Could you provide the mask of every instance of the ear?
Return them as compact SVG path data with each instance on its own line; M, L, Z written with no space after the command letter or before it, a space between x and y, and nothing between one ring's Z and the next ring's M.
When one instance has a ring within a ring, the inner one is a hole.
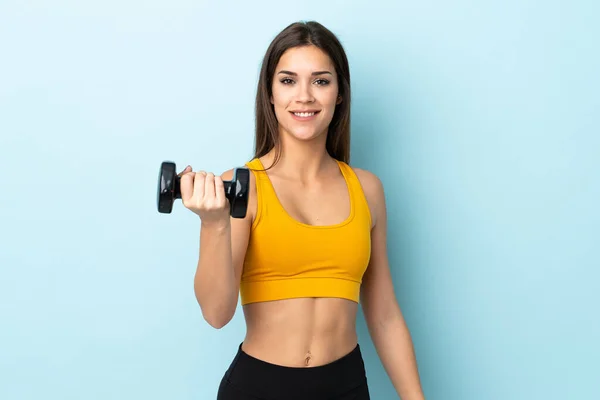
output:
M274 104L273 96L270 96L270 100L271 104Z
M336 101L336 105L339 105L342 101L342 96L340 95L339 94Z

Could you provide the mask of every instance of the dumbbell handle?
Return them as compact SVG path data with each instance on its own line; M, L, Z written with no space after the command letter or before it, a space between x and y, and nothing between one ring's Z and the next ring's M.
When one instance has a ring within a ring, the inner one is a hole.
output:
M181 188L180 184L181 182L181 178L180 176L176 176L174 182L174 198L177 199L181 199L182 197L181 192ZM231 189L231 187L236 183L232 180L223 180L224 187L226 196L230 193Z

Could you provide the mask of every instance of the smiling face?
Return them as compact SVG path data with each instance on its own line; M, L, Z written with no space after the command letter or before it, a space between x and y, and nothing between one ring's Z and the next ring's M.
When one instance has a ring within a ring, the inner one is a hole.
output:
M277 65L273 79L271 102L274 106L275 114L278 120L280 135L288 135L300 140L310 140L327 135L328 127L333 117L336 105L343 101L338 95L338 80L334 65L327 54L314 45L290 48L282 55Z

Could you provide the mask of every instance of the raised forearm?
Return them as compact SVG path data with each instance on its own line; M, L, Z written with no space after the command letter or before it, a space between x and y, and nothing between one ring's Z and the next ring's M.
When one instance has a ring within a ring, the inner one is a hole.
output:
M220 328L227 324L233 316L237 305L238 293L234 270L232 263L231 234L231 225L228 223L215 226L209 226L201 225L199 258L194 281L195 294L205 320L213 327Z

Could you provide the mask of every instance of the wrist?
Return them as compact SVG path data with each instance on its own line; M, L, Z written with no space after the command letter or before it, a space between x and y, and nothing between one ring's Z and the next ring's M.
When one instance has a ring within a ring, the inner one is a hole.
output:
M201 220L201 229L207 231L209 231L217 233L223 233L229 230L230 226L230 221L231 220L228 219L221 221L207 221Z

